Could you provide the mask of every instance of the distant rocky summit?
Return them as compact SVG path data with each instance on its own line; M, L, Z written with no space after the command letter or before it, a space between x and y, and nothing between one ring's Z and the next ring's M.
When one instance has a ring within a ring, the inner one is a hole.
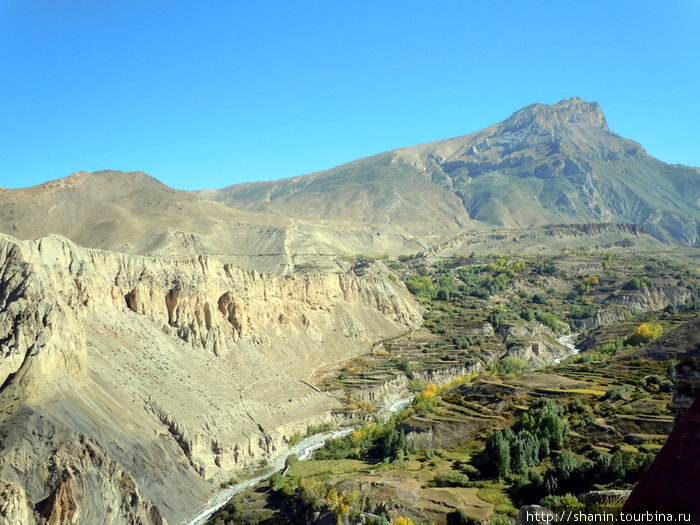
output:
M547 224L605 222L621 222L641 225L662 241L700 247L700 169L666 164L648 155L639 144L614 134L609 128L599 105L574 97L553 105L533 104L517 112L502 122L466 136L394 150L311 175L271 182L242 184L204 194L208 197L238 208L288 216L312 214L322 218L348 219L405 226L408 231L437 231L457 228L468 229L486 225L513 228L525 228Z

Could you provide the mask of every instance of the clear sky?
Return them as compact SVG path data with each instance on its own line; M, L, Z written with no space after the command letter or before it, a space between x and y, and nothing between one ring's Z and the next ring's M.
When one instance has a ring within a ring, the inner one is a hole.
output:
M667 162L700 166L700 3L696 0L538 1L534 0L245 2L241 1L113 0L0 0L0 94L2 105L0 132L0 187L31 186L81 170L141 170L179 189L217 188L244 181L277 179L312 172L390 149L466 134L501 120L532 102L552 103L573 96L600 103L613 132L640 142L649 153Z

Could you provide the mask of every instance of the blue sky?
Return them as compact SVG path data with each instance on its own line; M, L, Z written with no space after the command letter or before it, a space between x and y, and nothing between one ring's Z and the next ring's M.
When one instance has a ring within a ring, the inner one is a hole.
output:
M267 2L123 0L78 1L74 0L0 0L0 91L3 113L0 129L0 187L19 187L37 184L82 170L141 170L179 189L217 188L244 181L277 179L311 172L391 149L466 134L501 120L518 109L533 102L552 103L573 96L600 103L614 132L640 142L649 153L667 162L700 166L700 38L700 3L696 0L642 1L527 1Z

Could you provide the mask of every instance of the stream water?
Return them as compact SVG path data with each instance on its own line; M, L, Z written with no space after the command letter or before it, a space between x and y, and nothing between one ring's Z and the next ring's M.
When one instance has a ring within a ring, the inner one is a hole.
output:
M573 355L578 354L580 350L575 346L574 341L577 334L573 333L569 333L559 337L555 340L561 344L566 347L570 351L567 355L561 358L557 358L552 361L552 364L558 364L564 359Z
M225 505L229 500L242 491L268 478L274 473L284 469L287 456L294 454L300 459L307 459L329 439L342 437L352 432L356 427L349 427L329 432L318 434L308 437L286 451L274 460L271 466L262 474L247 479L222 490L215 495L191 517L184 521L182 525L203 525L214 513ZM574 345L574 340L577 334L570 333L559 337L556 340L570 351L567 355L553 360L551 364L557 364L567 357L578 354L580 350ZM389 414L399 411L410 405L413 397L407 397L396 400L379 412Z
M218 510L237 494L248 488L253 486L268 478L274 473L284 469L287 457L293 454L300 459L308 459L314 451L322 447L327 440L345 436L349 434L358 427L348 427L333 431L314 435L306 438L296 445L287 450L273 461L271 466L263 473L235 484L217 493L191 517L184 521L182 525L202 525ZM390 404L385 410L392 413L407 407L414 397L408 397L399 399Z
M203 525L215 512L221 508L234 496L240 492L268 478L274 473L284 469L287 457L293 454L297 455L299 459L307 459L316 450L323 446L326 440L344 436L352 432L354 428L343 428L335 431L313 435L303 440L283 453L273 461L271 466L263 473L235 484L219 492L191 517L184 522L187 525Z

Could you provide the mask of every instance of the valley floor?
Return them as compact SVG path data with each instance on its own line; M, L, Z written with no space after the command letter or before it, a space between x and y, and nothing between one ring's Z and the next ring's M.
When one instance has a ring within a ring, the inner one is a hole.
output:
M211 524L276 523L513 523L522 505L545 504L550 508L583 508L604 498L620 505L666 441L678 409L673 403L677 357L690 350L698 339L697 276L692 271L657 261L647 260L643 278L639 260L588 254L566 254L559 258L424 261L393 265L427 308L425 327L377 345L370 354L346 362L323 386L330 391L344 392L345 412L365 422L346 438L329 441L311 460L290 461L286 470L240 494L210 520ZM393 418L372 416L396 394L411 391L415 399L410 407ZM576 342L582 353L574 355L557 341L557 334L570 329L582 331ZM683 300L653 303L657 288ZM560 365L545 364L563 358Z

